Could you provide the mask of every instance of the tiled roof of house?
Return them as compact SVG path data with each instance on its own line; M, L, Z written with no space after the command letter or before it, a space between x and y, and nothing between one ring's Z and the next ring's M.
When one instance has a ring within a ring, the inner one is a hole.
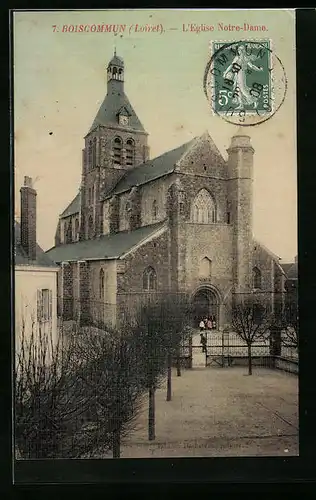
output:
M15 265L37 266L42 267L56 267L56 265L49 257L39 245L37 245L36 250L36 260L30 260L27 255L25 251L21 245L21 227L19 223L15 220L14 229L14 243Z
M74 214L79 213L80 209L80 191L72 201L62 213L59 217L64 218Z
M127 172L118 182L110 194L110 196L121 193L128 190L134 186L141 185L173 172L176 164L192 145L196 139L195 138L180 146L157 157L135 167Z
M114 259L118 258L134 247L139 244L164 226L164 222L160 222L152 225L142 227L132 231L122 231L118 233L104 235L97 239L81 241L74 243L56 246L47 251L47 255L56 263L81 260Z
M283 263L285 264L281 264L281 266L284 271L287 278L288 279L297 279L298 277L298 268L297 263Z

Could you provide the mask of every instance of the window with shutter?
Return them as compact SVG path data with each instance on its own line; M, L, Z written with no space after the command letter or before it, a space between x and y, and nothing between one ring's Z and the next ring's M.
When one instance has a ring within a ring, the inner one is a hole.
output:
M37 290L37 321L41 321L42 313L42 292L41 290Z
M38 322L42 322L49 321L52 317L52 291L48 289L37 290L37 318Z
M52 318L52 312L53 308L52 299L52 292L53 291L49 290L49 312L48 319L51 320Z

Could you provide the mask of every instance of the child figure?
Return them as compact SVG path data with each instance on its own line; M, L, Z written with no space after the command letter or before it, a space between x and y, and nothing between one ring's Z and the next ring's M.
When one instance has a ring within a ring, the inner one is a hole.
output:
M199 324L200 331L203 332L205 329L205 323L202 319Z

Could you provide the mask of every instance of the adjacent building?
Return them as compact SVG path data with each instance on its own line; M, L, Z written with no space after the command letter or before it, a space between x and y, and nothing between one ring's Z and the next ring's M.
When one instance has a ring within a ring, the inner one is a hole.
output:
M20 188L21 198L21 211L20 222L14 221L14 254L15 276L15 329L16 347L19 347L22 334L29 340L33 332L35 336L40 334L50 342L55 342L57 337L57 277L58 267L54 263L37 243L36 238L36 192L32 185L32 180L29 176L24 178L24 186Z

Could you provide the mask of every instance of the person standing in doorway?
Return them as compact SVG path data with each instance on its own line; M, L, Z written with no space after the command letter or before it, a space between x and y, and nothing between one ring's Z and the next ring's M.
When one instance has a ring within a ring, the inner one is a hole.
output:
M213 326L212 324L213 328L214 329L216 330L217 326L217 325L215 316L213 316L213 322L212 320Z
M205 334L201 334L201 341L202 349L202 353L207 353L207 338Z
M213 323L211 318L210 317L207 321L207 330L211 330L213 326Z

